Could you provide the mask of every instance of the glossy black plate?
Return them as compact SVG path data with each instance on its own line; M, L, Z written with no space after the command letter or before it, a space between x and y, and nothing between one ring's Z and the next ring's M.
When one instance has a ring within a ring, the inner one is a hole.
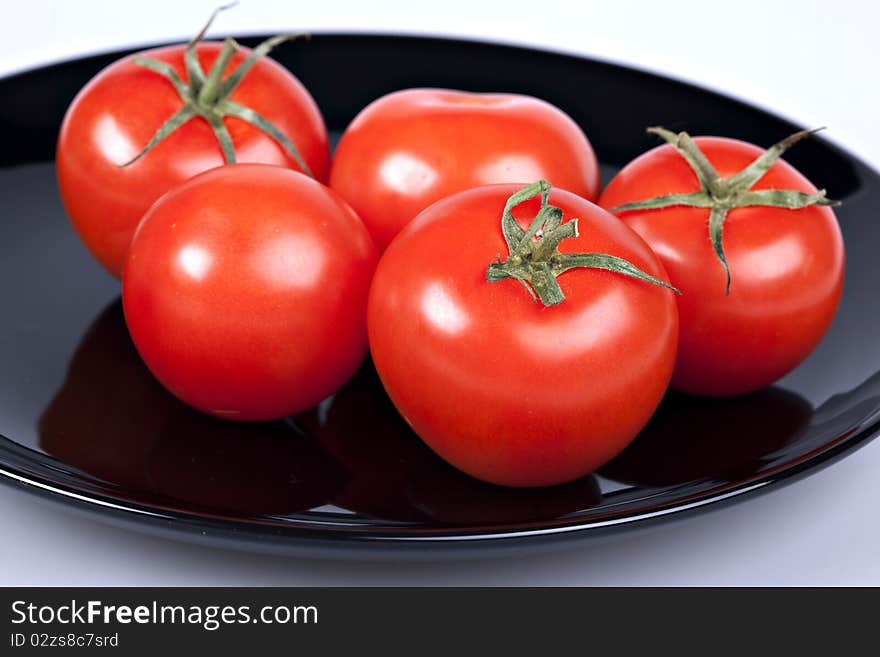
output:
M811 472L872 439L880 426L880 315L876 302L874 255L880 232L880 176L856 158L817 137L793 149L788 160L846 204L838 211L848 250L847 280L839 315L816 353L775 387L743 398L716 401L668 395L653 421L626 452L595 475L562 487L537 490L510 490L476 482L441 462L410 432L389 403L369 363L332 399L290 421L250 426L219 421L193 412L168 395L146 371L127 336L118 299L119 286L93 263L67 223L57 194L52 161L54 142L64 110L80 86L120 53L68 62L0 80L0 213L0 436L0 474L3 480L121 524L206 542L294 554L419 557L541 547L715 506ZM654 144L643 132L646 125L733 136L768 146L797 127L740 102L672 80L582 58L513 47L439 39L377 36L322 35L279 48L275 57L295 71L316 97L331 128L339 132L366 103L387 92L412 85L530 93L558 105L583 125L603 163L606 182L616 167Z

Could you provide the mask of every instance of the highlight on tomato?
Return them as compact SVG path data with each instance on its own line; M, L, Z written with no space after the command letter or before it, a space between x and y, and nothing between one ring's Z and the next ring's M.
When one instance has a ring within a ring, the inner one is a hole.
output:
M345 198L364 221L380 251L385 249L397 233L421 211L443 197L478 186L499 183L527 183L541 178L590 200L596 200L600 190L599 165L590 143L578 125L560 109L540 99L518 94L476 93L443 89L408 89L385 95L363 109L344 132L332 160L329 185Z
M510 184L486 186L456 194L429 207L401 232L385 252L376 271L368 302L368 332L373 361L387 392L404 419L437 454L466 473L491 483L520 487L560 484L590 473L620 452L647 422L665 392L674 365L679 321L673 294L660 261L640 237L607 212L578 196L540 181L525 187Z
M56 164L61 197L74 228L93 256L112 274L120 278L131 237L145 212L161 195L200 172L231 162L252 162L281 165L326 180L329 157L327 130L315 101L295 76L265 55L293 35L274 37L249 50L228 39L221 43L201 41L217 12L187 45L156 48L119 59L97 74L76 96L65 115L58 140Z
M123 302L126 321L138 352L157 379L181 400L208 414L235 420L267 420L281 418L311 407L338 389L357 369L367 352L366 302L378 254L362 222L336 193L310 178L287 168L258 164L236 164L217 168L195 177L162 197L146 214L132 241L123 278Z
M841 295L845 264L843 239L832 206L836 204L780 156L791 146L815 131L799 131L766 150L742 141L719 137L695 137L654 127L648 131L668 142L630 161L612 180L598 201L644 238L661 259L672 283L684 293L677 299L681 323L678 358L671 386L683 392L712 396L728 396L750 392L771 384L795 368L813 351L833 320Z

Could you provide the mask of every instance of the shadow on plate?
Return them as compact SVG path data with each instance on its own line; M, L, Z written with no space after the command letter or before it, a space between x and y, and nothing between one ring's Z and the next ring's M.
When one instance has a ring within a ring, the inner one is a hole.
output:
M675 486L705 479L720 481L741 481L761 471L770 461L770 456L795 441L807 428L813 416L812 404L800 396L778 387L769 387L748 395L721 399L694 397L670 392L648 424L626 450L598 471L604 477L636 486L654 488Z
M497 486L479 481L456 470L433 453L417 436L396 411L386 394L373 367L368 363L334 398L319 425L316 415L298 418L298 422L308 432L317 435L323 448L337 459L350 473L350 479L332 500L335 504L356 512L385 519L443 525L474 526L512 524L551 519L594 506L602 500L595 477L588 476L566 485L537 489L516 489Z
M40 447L52 456L120 489L131 498L166 505L170 502L200 510L251 515L279 515L302 511L325 503L343 483L345 475L341 468L291 422L248 424L227 422L201 414L178 401L155 380L138 355L126 329L120 301L115 301L95 320L75 352L64 384L39 420Z
M596 507L604 501L596 479L591 475L566 485L540 489L511 489L480 482L450 467L421 442L392 406L371 363L367 362L341 390L314 408L288 420L266 423L237 423L206 416L179 402L154 379L136 352L125 325L120 301L108 306L86 333L72 358L64 384L39 419L40 447L58 460L97 479L133 500L188 510L240 516L276 516L303 512L329 504L367 518L428 527L458 526L493 527L548 520ZM625 452L598 472L603 476L639 488L671 487L703 479L738 480L760 470L768 458L802 433L811 420L812 408L804 399L783 389L771 388L741 398L714 400L669 394L648 426Z
M600 497L595 479L589 476L564 487L515 491L480 482L458 472L427 449L395 411L369 361L336 395L310 410L289 420L266 423L236 423L208 417L179 402L155 380L136 352L126 328L120 301L108 306L84 335L69 365L66 380L39 420L40 447L53 457L108 484L118 492L138 501L218 513L252 515L285 515L331 504L365 516L407 523L451 525L480 525L545 520L598 504Z

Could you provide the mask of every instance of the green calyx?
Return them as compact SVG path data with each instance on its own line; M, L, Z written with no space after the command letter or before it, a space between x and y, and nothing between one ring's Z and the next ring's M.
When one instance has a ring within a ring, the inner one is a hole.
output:
M136 64L165 77L174 87L184 105L162 125L142 150L122 167L129 166L141 158L172 133L192 119L199 117L207 121L213 131L222 150L226 163L235 163L236 157L231 137L223 121L224 117L231 116L248 122L278 142L308 176L314 177L310 169L290 139L273 124L253 109L232 101L229 97L256 62L281 43L294 39L299 35L282 35L265 40L250 52L227 77L223 78L224 71L239 47L233 38L225 39L215 62L207 74L202 69L196 49L218 13L232 7L234 3L217 8L200 32L186 45L185 60L188 82L184 82L169 63L137 55L131 59Z
M557 277L570 269L579 268L603 269L655 284L680 293L675 287L642 271L625 259L602 253L560 253L558 247L563 240L578 236L578 220L574 219L562 224L562 209L549 204L550 184L543 179L519 190L508 199L502 215L502 230L510 254L504 262L499 255L497 262L490 263L485 274L487 281L494 282L509 278L515 279L523 285L535 301L539 300L545 306L554 306L564 301L565 297L557 281ZM540 194L541 198L541 207L527 230L523 229L512 214L513 207Z
M729 211L735 208L753 206L779 207L794 210L814 205L825 206L838 206L839 202L828 199L824 188L813 195L793 190L750 190L760 180L789 147L821 129L798 131L770 147L743 170L723 179L706 156L686 132L675 133L660 127L651 127L648 132L659 136L674 147L694 171L701 185L701 191L660 196L622 205L611 209L615 213L637 210L659 209L674 206L690 206L710 209L709 226L710 242L726 274L726 295L730 293L731 275L723 247L723 226Z

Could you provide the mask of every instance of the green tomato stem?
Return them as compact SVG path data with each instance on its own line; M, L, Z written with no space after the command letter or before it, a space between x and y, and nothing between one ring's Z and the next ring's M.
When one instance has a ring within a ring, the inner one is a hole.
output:
M197 54L197 45L205 35L217 14L237 4L233 3L216 8L200 32L187 43L184 58L188 81L184 82L169 63L137 55L132 58L132 62L166 78L175 88L183 104L181 108L161 125L145 147L131 159L120 166L125 167L138 161L162 141L192 119L199 118L206 121L211 128L220 146L226 163L235 163L236 157L233 143L223 118L231 116L244 120L277 142L308 176L315 177L291 139L267 119L252 109L230 99L231 94L257 61L268 54L274 47L300 35L284 35L273 37L262 42L224 79L223 74L232 58L239 49L234 39L226 38L214 64L206 77Z
M651 127L648 132L659 136L675 148L696 174L702 189L692 193L672 194L654 197L618 206L609 210L614 213L658 209L675 206L710 208L708 227L711 245L726 275L726 295L730 294L731 276L723 245L723 226L730 210L741 207L759 206L784 208L793 210L811 206L839 206L840 202L828 199L824 188L813 195L793 190L751 190L752 186L760 180L788 148L821 129L798 131L770 147L743 170L726 178L722 178L703 152L686 132L675 133L660 127Z
M562 224L563 213L561 209L549 204L550 183L540 180L519 190L509 197L502 214L502 231L509 250L508 258L502 262L500 255L497 261L489 264L486 273L486 281L495 282L511 278L523 285L533 299L548 307L560 304L566 299L557 279L561 274L575 268L603 269L667 288L680 295L675 287L644 272L626 260L612 255L600 253L560 253L558 247L564 240L578 236L578 220L574 219ZM513 207L537 195L541 195L541 207L527 229L523 229L512 214Z

